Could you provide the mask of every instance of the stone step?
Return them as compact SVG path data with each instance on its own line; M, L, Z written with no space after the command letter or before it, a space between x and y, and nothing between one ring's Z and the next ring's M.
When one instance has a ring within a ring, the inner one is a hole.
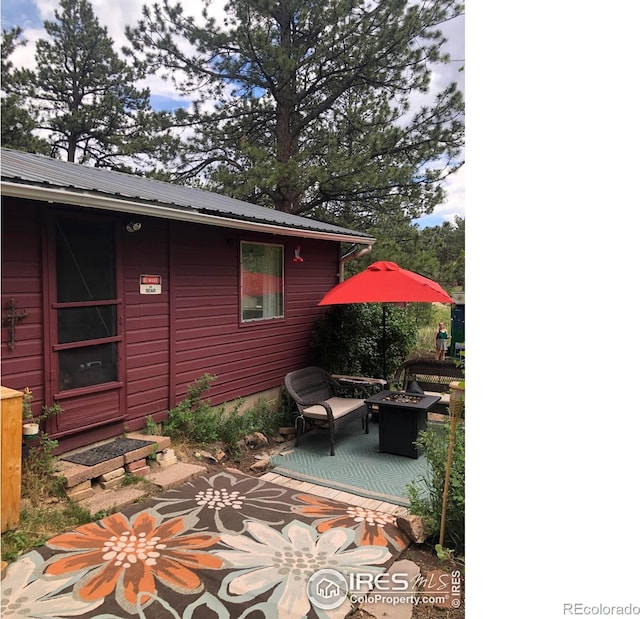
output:
M169 466L159 468L144 478L145 482L141 484L137 484L105 490L99 487L89 496L78 501L78 503L93 515L99 512L111 512L115 510L120 510L127 506L139 501L145 497L153 495L159 491L173 488L199 475L204 475L207 471L207 467L180 462Z

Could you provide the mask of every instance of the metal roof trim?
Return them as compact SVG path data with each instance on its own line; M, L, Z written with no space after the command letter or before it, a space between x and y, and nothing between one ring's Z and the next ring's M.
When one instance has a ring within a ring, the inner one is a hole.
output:
M200 188L190 187L102 168L96 168L40 155L2 148L0 163L2 189L5 194L17 197L29 197L35 200L64 203L163 218L182 220L230 228L256 230L271 233L370 244L376 240L370 235L329 223L260 206Z
M315 230L310 224L309 228L239 219L201 212L196 208L176 205L168 206L160 206L146 202L111 196L107 196L85 191L72 191L52 186L45 187L38 185L2 180L2 195L32 199L37 201L54 202L139 215L156 217L222 227L298 237L344 242L374 244L376 239L367 235L363 235Z

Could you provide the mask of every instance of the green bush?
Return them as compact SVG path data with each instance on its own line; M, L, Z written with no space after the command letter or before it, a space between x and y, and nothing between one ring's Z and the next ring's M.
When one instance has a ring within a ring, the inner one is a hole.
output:
M168 418L164 426L164 432L170 436L196 442L210 442L218 440L218 416L214 414L214 408L208 399L203 399L203 394L210 389L214 379L211 375L205 374L188 386L186 397L174 408L168 411Z
M261 432L268 436L275 434L280 426L290 424L291 414L286 405L272 411L266 402L261 400L253 407L244 412L240 412L242 401L237 401L229 411L224 405L213 406L208 399L203 399L204 393L210 389L214 378L206 373L189 386L186 397L174 408L168 411L168 418L163 427L163 432L171 437L203 444L221 440L232 452L237 452L239 440L254 432Z
M243 436L252 432L260 432L268 436L272 436L277 434L280 427L291 425L292 421L292 413L289 408L286 400L280 399L280 405L273 411L266 401L260 399L255 406L247 410L241 415Z
M162 433L162 428L161 424L156 423L151 415L148 415L145 420L145 424L142 430L143 433L149 435L158 435Z
M434 532L434 538L439 539L442 505L449 440L449 423L443 424L430 424L426 430L420 433L417 443L423 447L427 465L425 473L409 484L410 513L421 516L426 522L429 529ZM465 433L463 424L459 423L456 428L448 497L445 528L445 545L454 548L457 554L463 554L465 542Z
M298 409L296 403L288 392L284 386L280 389L280 395L279 399L280 407L278 414L279 421L276 430L280 427L293 425L295 423L295 419L298 415Z
M383 347L382 304L367 303L331 306L322 318L317 321L312 335L311 346L317 355L319 364L331 373L379 377L383 377ZM415 322L404 308L387 303L385 311L386 315L386 372L389 377L406 359L410 350L416 346L417 329Z
M48 497L64 497L64 479L56 474L58 469L59 459L53 454L58 445L57 441L49 438L47 434L41 432L38 441L34 441L34 445L30 446L28 453L24 459L21 483L21 495L32 507L39 507Z

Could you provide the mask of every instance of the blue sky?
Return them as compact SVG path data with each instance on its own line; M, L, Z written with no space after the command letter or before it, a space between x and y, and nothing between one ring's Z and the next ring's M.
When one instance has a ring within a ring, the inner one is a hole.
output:
M6 0L2 2L1 15L2 27L7 29L15 25L20 25L23 27L41 27L41 20L37 10L36 3L32 0Z
M43 21L54 19L53 12L59 5L59 0L3 0L1 8L2 27L8 29L19 24L25 32L25 37L30 43L27 47L18 49L11 58L15 65L28 64L33 61L33 42L46 35L42 27ZM101 24L106 26L117 50L128 43L124 34L124 25L132 25L140 18L145 0L91 0L96 14ZM432 92L437 92L452 80L457 80L464 90L464 75L457 71L464 61L464 18L459 18L442 27L449 40L449 51L454 62L438 69L434 74ZM445 186L447 193L445 202L437 206L433 214L414 220L421 227L440 225L445 220L453 222L455 215L465 217L465 188L463 167L459 172L447 179ZM152 90L151 102L155 109L169 110L188 105L172 88L171 82L162 80L158 77L151 77L146 84ZM191 1L182 3L186 11L192 11L195 16L198 12L200 3ZM225 0L214 0L214 7L222 14Z

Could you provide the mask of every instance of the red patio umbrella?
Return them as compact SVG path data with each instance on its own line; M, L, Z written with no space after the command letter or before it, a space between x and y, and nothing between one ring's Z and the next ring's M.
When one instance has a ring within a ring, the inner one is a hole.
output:
M390 303L413 302L431 302L450 303L454 302L440 285L434 281L409 270L403 269L393 262L383 261L378 261L369 266L366 270L347 279L330 290L323 298L318 305L325 305L372 302Z
M277 276L265 273L248 271L243 269L242 278L242 296L259 297L269 294L273 294L281 290L281 278Z
M383 303L383 371L386 380L386 309L384 303L425 302L454 303L454 301L438 283L414 272L400 268L395 262L379 261L369 266L366 270L351 277L337 285L329 291L325 295L318 305L322 306L327 305L375 302Z

